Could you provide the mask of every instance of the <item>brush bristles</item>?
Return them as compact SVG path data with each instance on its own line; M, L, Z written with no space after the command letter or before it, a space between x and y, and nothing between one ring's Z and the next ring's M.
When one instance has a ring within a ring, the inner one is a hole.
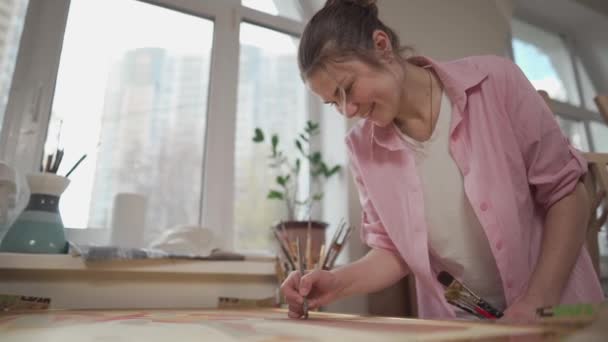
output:
M452 275L445 271L441 271L438 275L437 278L440 283L445 286L448 287L451 285L454 280L454 278Z

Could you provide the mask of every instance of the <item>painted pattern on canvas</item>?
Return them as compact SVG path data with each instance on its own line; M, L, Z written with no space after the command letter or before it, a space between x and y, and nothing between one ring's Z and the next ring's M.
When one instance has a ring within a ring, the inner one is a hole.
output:
M54 342L77 341L81 342L96 341L145 341L149 342L186 341L212 341L216 342L251 341L279 342L288 341L332 342L339 341L372 341L376 342L409 340L426 341L490 340L505 336L509 341L532 338L549 338L551 334L541 327L518 327L484 323L371 317L313 312L308 320L294 320L286 318L286 311L281 309L256 309L252 310L127 310L113 311L83 310L79 311L63 310L0 314L0 335L3 341L45 341Z

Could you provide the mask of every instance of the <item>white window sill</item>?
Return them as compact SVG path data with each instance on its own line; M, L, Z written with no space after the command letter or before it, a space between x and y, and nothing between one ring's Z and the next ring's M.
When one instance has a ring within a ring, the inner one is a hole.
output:
M34 296L51 298L51 307L55 309L91 309L100 308L115 309L138 308L217 308L219 297L263 299L275 296L278 285L275 273L275 258L268 256L250 256L238 261L149 259L145 260L121 260L85 263L82 258L69 255L0 253L0 294Z
M0 270L47 271L82 271L105 272L150 273L202 274L275 276L275 258L271 256L246 256L245 260L235 261L201 260L164 260L160 259L138 260L118 260L102 262L91 262L86 264L82 258L67 255L41 254L0 253Z

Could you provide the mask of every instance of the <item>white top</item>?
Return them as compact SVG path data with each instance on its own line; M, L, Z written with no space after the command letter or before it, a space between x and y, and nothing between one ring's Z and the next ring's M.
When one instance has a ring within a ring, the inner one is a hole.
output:
M455 276L462 275L462 283L498 309L505 309L505 302L501 279L485 233L465 194L463 177L449 152L449 134L452 112L452 104L444 92L441 101L441 107L433 133L427 141L419 142L404 134L395 126L399 134L415 155L417 169L422 183L426 216L428 227L429 246L449 273Z

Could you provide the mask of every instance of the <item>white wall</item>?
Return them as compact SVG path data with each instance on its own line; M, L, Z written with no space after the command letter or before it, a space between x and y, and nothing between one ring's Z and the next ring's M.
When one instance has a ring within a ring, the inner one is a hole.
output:
M574 32L574 38L578 53L586 67L590 78L596 89L599 94L608 94L608 16L603 16L604 24L602 29L580 29Z
M396 30L404 45L413 45L417 53L441 60L454 59L472 55L487 54L494 54L508 56L510 40L510 21L512 10L512 2L508 0L463 0L455 1L433 0L384 0L378 2L381 19L390 27Z

